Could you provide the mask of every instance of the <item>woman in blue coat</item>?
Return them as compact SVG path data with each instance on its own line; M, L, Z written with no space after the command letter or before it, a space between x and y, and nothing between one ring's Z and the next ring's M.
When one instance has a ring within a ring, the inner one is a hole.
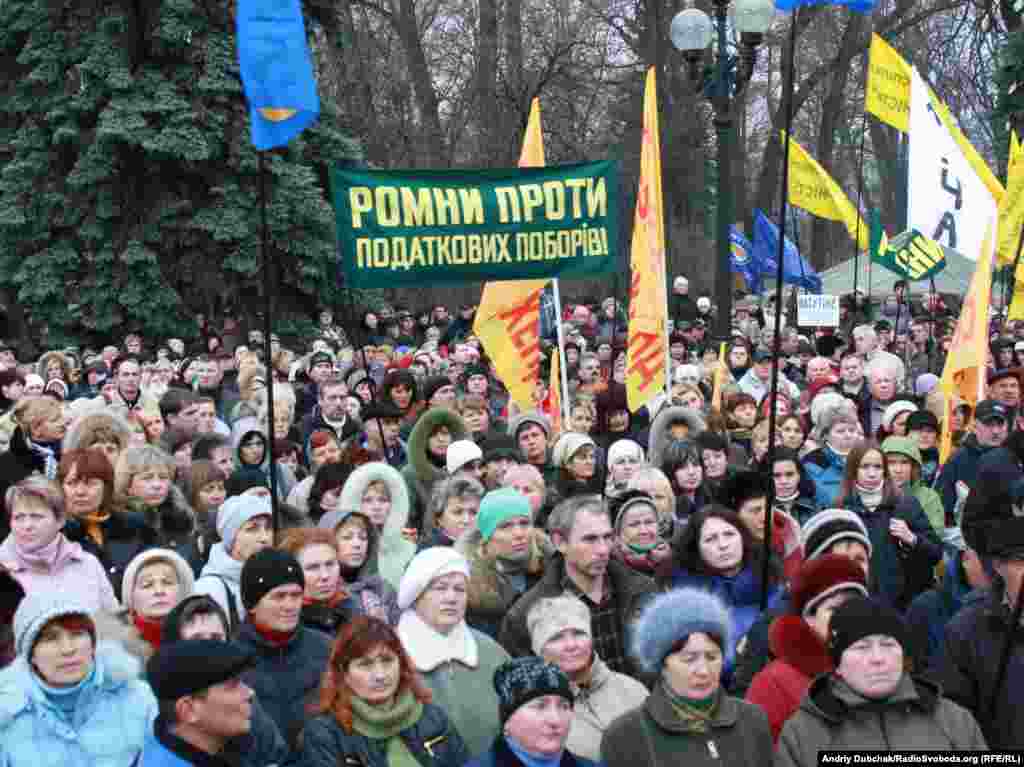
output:
M851 401L844 399L830 406L826 406L817 416L815 434L821 446L807 454L802 461L807 475L814 481L815 499L819 508L835 508L846 466L847 457L855 445L862 440L861 430L856 408Z
M19 605L14 621L17 660L0 673L0 765L7 767L130 767L138 762L145 737L157 715L157 705L149 686L140 679L141 669L137 660L113 642L96 646L96 627L86 609L72 599L50 591L30 594Z
M713 504L693 516L674 546L673 556L663 562L659 572L659 585L665 590L688 587L712 593L724 602L729 611L733 629L730 641L726 647L723 681L727 686L731 680L737 646L760 613L763 577L764 549L756 544L736 512ZM774 607L782 597L781 566L773 558L769 561L768 596L767 607Z

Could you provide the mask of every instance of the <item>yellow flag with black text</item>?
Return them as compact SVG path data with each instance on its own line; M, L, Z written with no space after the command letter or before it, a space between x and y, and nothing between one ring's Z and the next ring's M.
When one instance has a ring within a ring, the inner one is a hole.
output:
M790 136L789 174L788 179L789 203L818 217L843 223L861 251L868 251L870 244L869 228L851 201L823 167Z
M869 67L865 97L865 111L874 115L883 122L905 133L909 132L909 123L911 92L911 67L897 52L877 34L873 34L869 51Z
M946 412L950 413L954 397L968 402L974 408L983 395L989 351L989 340L988 333L995 231L996 221L991 219L987 225L976 268L964 301L947 357L940 384L946 403ZM945 418L940 446L940 463L947 459L951 447L951 418Z
M626 371L627 403L630 411L634 412L666 389L667 325L667 291L664 241L665 236L660 156L660 147L655 68L647 71L644 94L640 174L631 247L631 272Z
M515 404L525 410L535 408L533 396L538 378L541 355L539 343L540 295L548 280L493 281L486 283L474 321L474 333L479 337ZM518 165L522 167L540 167L546 165L541 127L539 99L533 98Z

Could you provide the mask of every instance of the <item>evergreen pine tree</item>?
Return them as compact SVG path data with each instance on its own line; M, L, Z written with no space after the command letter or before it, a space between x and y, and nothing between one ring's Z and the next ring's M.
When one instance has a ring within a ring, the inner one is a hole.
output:
M3 0L0 13L0 301L27 309L36 328L47 328L46 344L117 335L136 325L150 337L188 334L193 330L192 313L207 311L217 298L239 308L260 309L261 259L258 159L252 147L235 46L234 2L189 0ZM340 159L359 159L360 148L340 131L338 110L321 89L321 119L287 148L268 155L269 224L278 313L312 316L318 305L338 303L334 216L329 200L328 167ZM332 35L330 4L319 1L308 6L307 28L319 23Z

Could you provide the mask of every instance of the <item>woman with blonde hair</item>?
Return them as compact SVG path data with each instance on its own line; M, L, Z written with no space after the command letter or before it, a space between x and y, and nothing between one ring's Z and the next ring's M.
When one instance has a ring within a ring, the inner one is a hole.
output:
M13 409L13 417L17 425L12 435L8 451L0 455L0 497L5 497L8 488L33 474L42 474L51 480L56 477L61 454L61 443L66 431L66 424L61 403L49 396L28 396L19 400ZM0 521L0 536L6 537L9 530L5 515Z
M197 524L194 511L188 504L182 492L172 482L176 470L174 458L158 447L148 445L130 448L122 453L115 469L115 498L121 509L118 513L134 515L133 519L146 527L146 536L151 545L169 548L181 555L197 572L201 558L196 547Z

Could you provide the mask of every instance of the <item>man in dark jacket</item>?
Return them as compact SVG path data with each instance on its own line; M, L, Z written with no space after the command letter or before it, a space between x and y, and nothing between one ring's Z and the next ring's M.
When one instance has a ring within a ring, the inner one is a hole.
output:
M975 422L974 433L967 436L962 445L949 459L941 469L935 483L935 488L942 498L947 528L960 524L955 514L957 499L957 483L961 482L968 487L973 487L977 478L979 461L989 451L1000 446L1006 441L1010 414L1009 408L994 400L984 400L978 404L975 414Z
M257 699L275 723L291 749L296 750L298 737L307 718L307 706L315 700L321 677L330 654L330 641L326 635L299 625L304 592L304 574L298 562L291 554L275 549L263 549L246 561L241 573L241 597L248 614L239 631L238 642L257 657L254 666L243 675L243 680L255 691Z
M329 430L337 436L339 444L343 442L358 431L357 425L348 417L345 402L349 389L342 378L333 376L322 381L318 388L318 400L312 411L303 418L301 424L302 441L304 448L308 450L309 439L313 432L319 430Z
M590 608L594 649L613 671L632 672L628 656L629 626L646 600L656 591L654 581L611 558L614 534L607 505L596 494L570 497L555 507L548 520L548 532L558 552L546 566L542 579L516 602L506 616L499 634L499 642L514 656L531 655L532 648L526 621L530 608L540 599L568 593L581 599Z
M673 291L670 300L670 317L678 324L685 322L694 323L699 315L696 303L689 294L689 283L687 278L681 275L676 277L673 283Z

